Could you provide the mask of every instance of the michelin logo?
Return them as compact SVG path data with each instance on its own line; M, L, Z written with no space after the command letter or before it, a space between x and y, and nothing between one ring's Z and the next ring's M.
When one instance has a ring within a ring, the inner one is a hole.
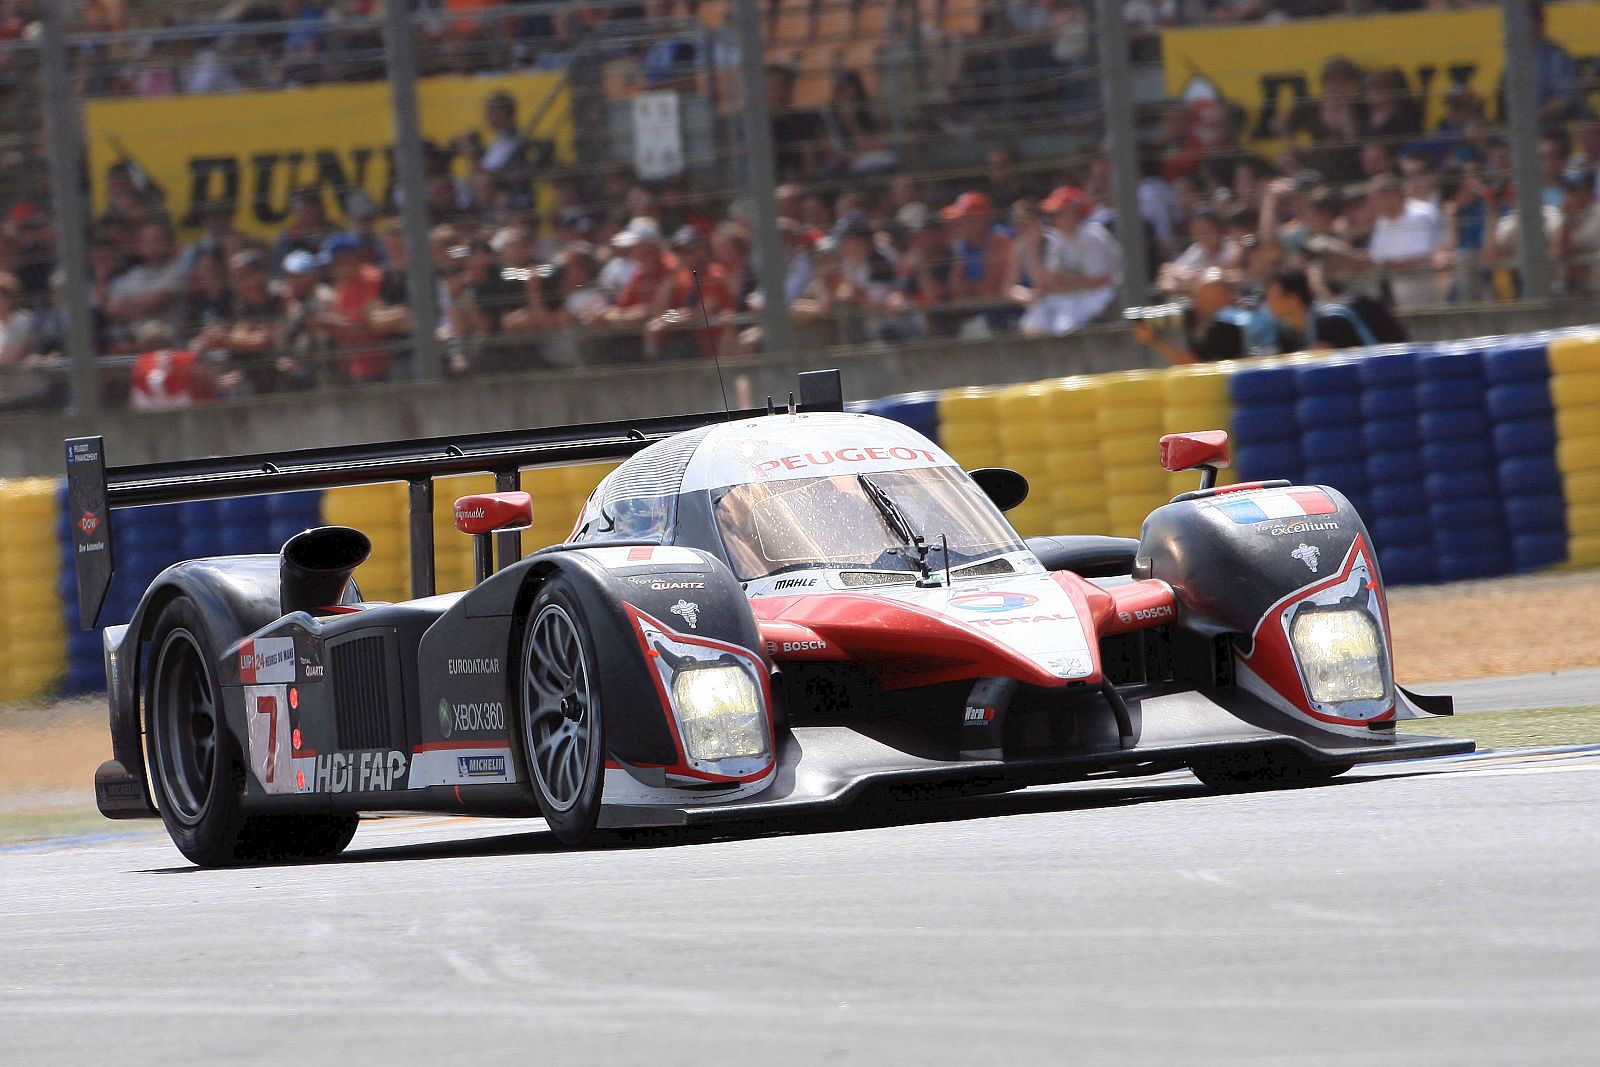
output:
M502 755L469 755L457 757L458 775L465 778L484 777L504 778L506 771L506 758Z

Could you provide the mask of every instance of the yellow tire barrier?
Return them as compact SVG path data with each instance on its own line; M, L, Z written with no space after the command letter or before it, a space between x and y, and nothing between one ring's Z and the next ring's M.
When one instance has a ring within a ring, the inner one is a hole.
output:
M1585 334L1554 339L1548 346L1548 359L1552 375L1558 377L1571 373L1600 372L1600 334Z
M1563 434L1557 442L1556 453L1558 466L1564 474L1569 473L1600 470L1600 435L1567 436Z

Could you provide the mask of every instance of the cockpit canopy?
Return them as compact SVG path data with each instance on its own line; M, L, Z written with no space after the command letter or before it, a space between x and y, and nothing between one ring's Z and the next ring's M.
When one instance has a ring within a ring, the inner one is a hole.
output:
M769 416L694 430L644 449L612 472L591 495L571 539L577 541L645 540L702 547L724 558L743 581L783 571L817 566L899 571L916 570L915 554L908 554L907 530L933 547L928 563L935 568L955 567L1001 553L1025 550L1016 534L990 500L947 454L912 428L872 415L845 412ZM942 558L941 539L949 543L950 560Z

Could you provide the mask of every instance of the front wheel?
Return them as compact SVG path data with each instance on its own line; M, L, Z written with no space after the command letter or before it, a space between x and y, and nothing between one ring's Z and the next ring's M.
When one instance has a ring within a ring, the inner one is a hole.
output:
M214 649L200 613L187 597L177 597L162 610L152 631L150 664L144 696L148 756L159 813L175 845L186 858L199 866L227 866L243 863L321 858L342 852L356 830L357 816L349 814L247 816L241 813L245 768L238 744L225 722Z
M604 737L593 639L570 581L557 575L542 586L530 612L523 637L520 661L521 748L540 809L553 834L566 845L579 844L593 833L599 818L604 772Z
M1195 763L1190 769L1202 783L1215 791L1235 793L1321 784L1351 769L1352 763L1325 763L1315 762L1300 754L1287 752L1270 752L1232 755Z

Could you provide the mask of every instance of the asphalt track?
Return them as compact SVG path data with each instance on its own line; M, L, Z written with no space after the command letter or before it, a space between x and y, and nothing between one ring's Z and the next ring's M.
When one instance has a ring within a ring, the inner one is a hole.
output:
M584 852L558 851L540 823L388 818L365 823L345 858L320 865L217 871L190 868L158 831L0 850L0 1063L264 1063L697 1062L1403 1064L1593 1063L1600 1043L1600 747L1468 757L1361 770L1322 788L1230 796L1208 794L1186 774L862 812L831 822L790 823L737 837L612 842Z

